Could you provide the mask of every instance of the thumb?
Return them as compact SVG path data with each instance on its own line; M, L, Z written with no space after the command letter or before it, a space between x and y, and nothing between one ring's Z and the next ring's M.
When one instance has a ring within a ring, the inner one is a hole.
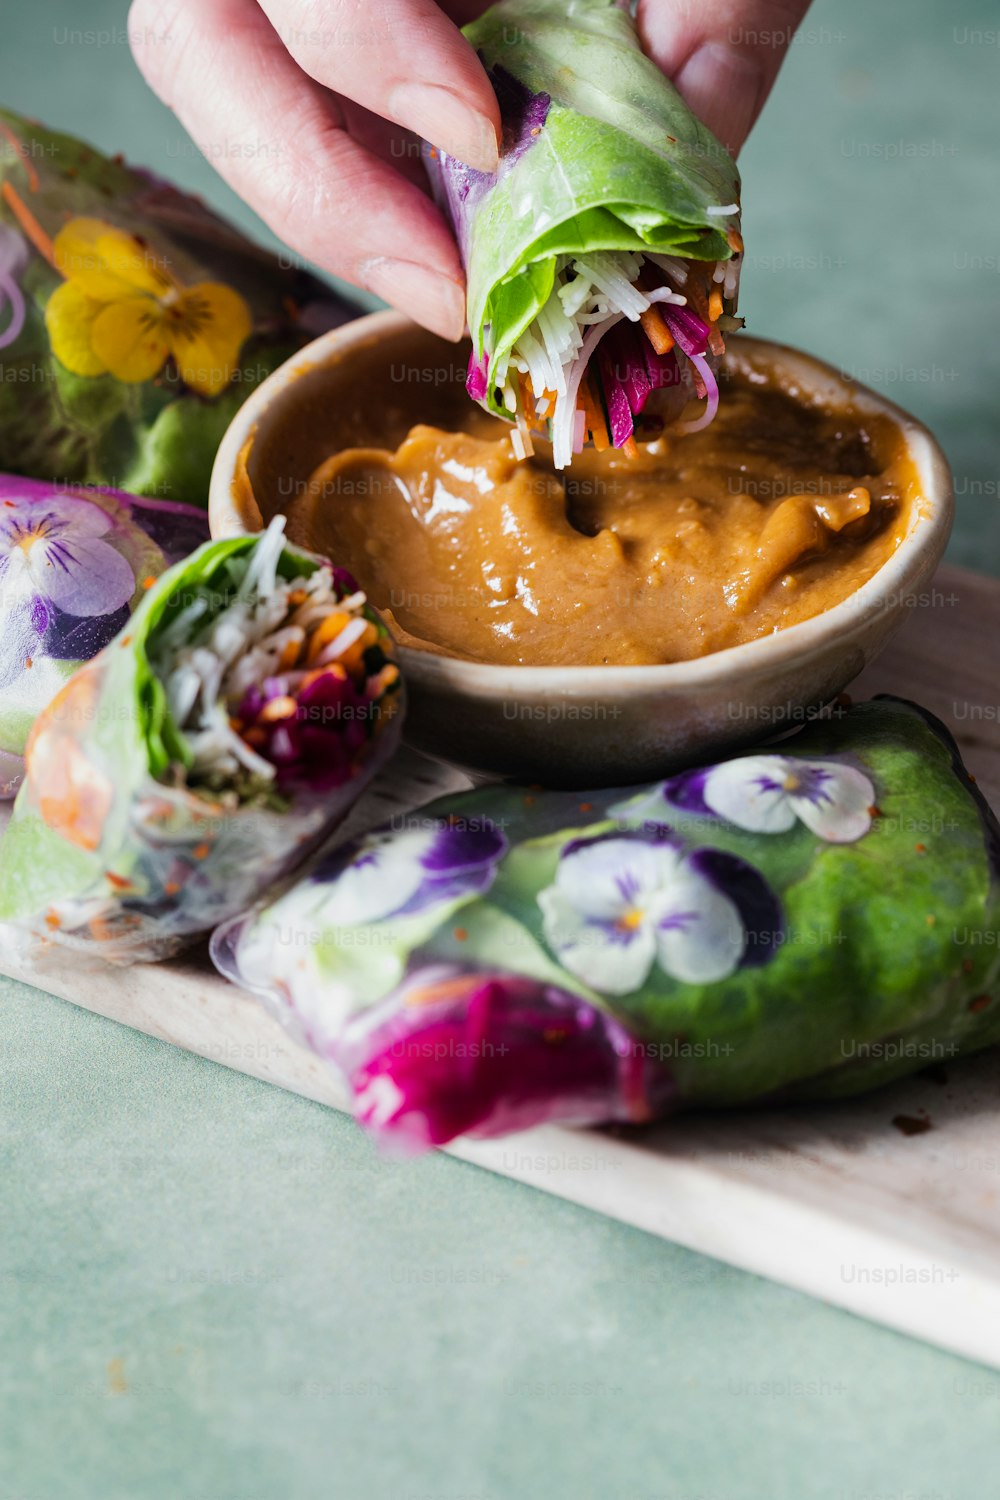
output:
M767 98L796 28L808 8L809 0L703 0L639 0L638 23L644 49L673 82L693 111L735 156L741 148Z

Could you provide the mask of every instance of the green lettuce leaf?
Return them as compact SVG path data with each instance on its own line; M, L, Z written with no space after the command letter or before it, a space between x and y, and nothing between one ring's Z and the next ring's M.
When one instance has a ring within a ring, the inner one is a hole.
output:
M728 152L697 119L655 64L643 54L630 12L606 0L505 0L463 29L497 86L505 125L505 148L496 177L474 172L438 152L428 154L432 178L454 224L464 254L468 286L468 321L478 355L504 353L536 316L552 289L556 256L601 251L649 251L707 260L727 259L732 253L726 231L738 226L739 212L717 212L739 202L740 176ZM532 116L524 96L551 101Z

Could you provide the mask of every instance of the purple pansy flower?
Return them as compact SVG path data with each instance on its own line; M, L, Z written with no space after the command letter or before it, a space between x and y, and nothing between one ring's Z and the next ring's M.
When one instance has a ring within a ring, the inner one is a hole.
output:
M863 772L848 764L775 755L749 755L673 777L636 802L618 804L611 813L634 820L647 812L654 818L662 817L667 807L691 814L719 817L748 832L770 834L788 832L799 820L822 840L834 843L852 843L869 831L876 797L873 784Z
M113 614L127 606L137 585L130 563L104 538L115 523L105 510L77 496L56 495L42 504L23 497L9 497L0 502L0 597L5 608L28 605L39 633L49 624L48 606L80 619Z
M667 1109L677 1093L671 1075L620 1023L577 995L534 979L506 974L465 973L438 966L415 973L386 1001L348 1024L330 1054L353 1088L357 1118L385 1142L411 1152L442 1145L460 1135L492 1136L552 1121L581 1124L612 1120L640 1123Z
M785 833L800 821L822 840L838 843L852 842L863 836L871 825L875 791L868 777L852 766L833 761L815 761L777 755L757 755L734 759L706 771L700 793L707 809L748 832Z
M27 264L29 256L27 244L23 237L10 226L0 223L0 323L6 323L0 330L0 349L15 343L24 325L26 312L24 297L17 279Z
M748 940L739 908L697 859L698 851L686 854L664 828L649 832L605 835L569 842L560 855L554 883L538 894L546 939L564 967L599 993L622 996L639 990L656 964L671 977L687 983L705 983L725 979L741 964Z
M324 921L339 926L369 924L394 916L406 916L463 896L482 895L493 881L496 865L508 847L504 834L487 818L460 821L430 820L401 832L387 830L371 834L354 847L345 863L342 850L332 861L324 861L316 870L313 880L331 883L323 908Z

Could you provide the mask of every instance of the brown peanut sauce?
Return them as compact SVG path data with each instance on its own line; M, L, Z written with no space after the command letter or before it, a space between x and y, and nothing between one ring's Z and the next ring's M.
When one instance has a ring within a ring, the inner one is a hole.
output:
M348 448L327 458L288 509L291 534L349 567L404 644L483 662L535 665L656 664L691 659L786 628L840 603L878 570L899 544L918 496L918 481L893 421L810 405L753 371L726 382L717 420L702 432L639 442L637 456L587 450L559 475L542 443L529 461L514 459L507 425L472 407L462 432L417 424L397 449Z

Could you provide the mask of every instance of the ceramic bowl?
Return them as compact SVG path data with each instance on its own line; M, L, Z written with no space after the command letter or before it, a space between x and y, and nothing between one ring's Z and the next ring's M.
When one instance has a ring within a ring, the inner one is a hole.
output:
M920 481L920 497L899 547L877 573L844 601L806 622L696 660L653 666L505 666L472 663L405 647L400 653L409 693L407 738L416 748L472 771L565 786L624 784L648 779L775 733L834 697L876 656L903 621L940 560L949 533L953 506L951 475L942 451L925 427L893 404L814 358L777 344L742 336L731 341L726 359L777 372L785 388L805 401L847 405L859 416L883 414L897 423ZM211 480L209 514L214 537L257 530L302 490L319 462L341 447L397 444L414 422L432 417L441 426L460 426L466 405L463 349L430 335L396 312L364 316L306 346L262 384L239 410L220 447ZM381 391L381 404L373 410L371 388Z

